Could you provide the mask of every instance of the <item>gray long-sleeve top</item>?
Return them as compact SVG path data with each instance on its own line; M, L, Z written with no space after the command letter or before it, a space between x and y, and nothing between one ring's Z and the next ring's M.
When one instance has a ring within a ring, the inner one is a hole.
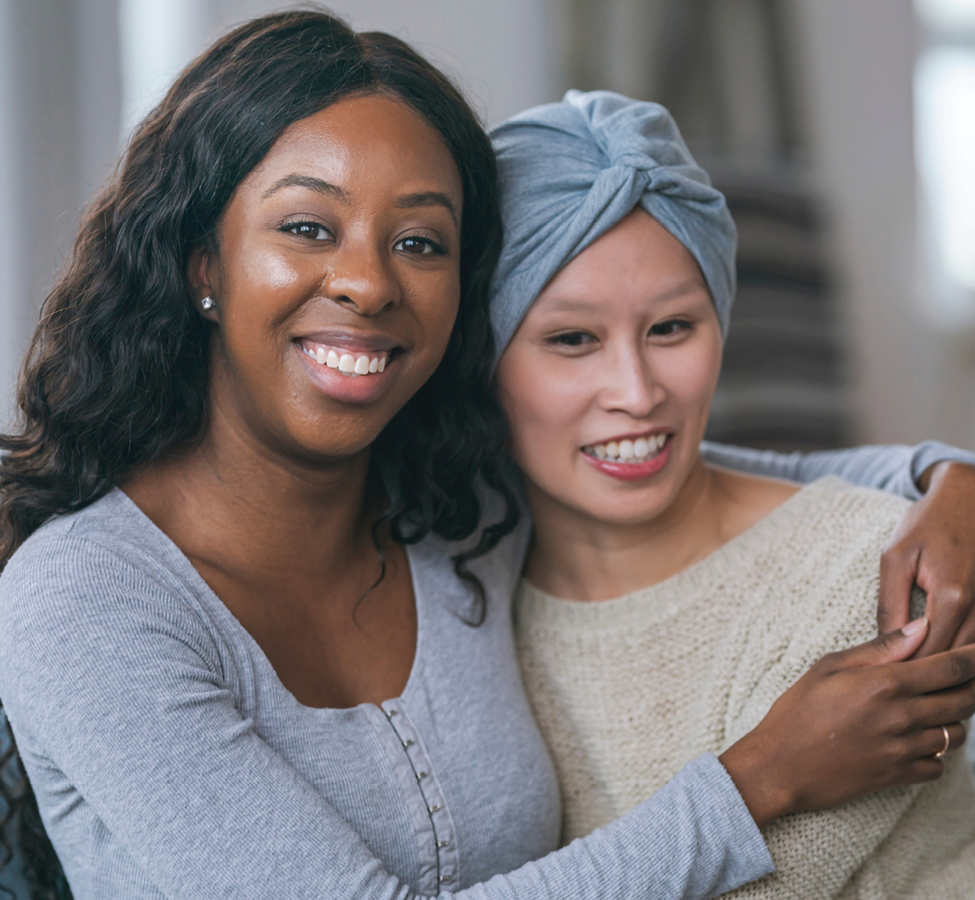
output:
M707 898L767 873L772 864L760 835L725 770L707 754L692 762L665 788L619 821L558 852L560 804L552 766L525 701L515 657L509 606L528 534L525 526L472 566L488 589L488 618L479 628L464 623L471 598L451 570L450 547L432 538L408 550L418 612L417 656L401 697L344 710L305 708L284 688L258 646L174 546L123 493L116 490L89 508L47 523L15 555L0 579L0 690L45 820L78 900L125 898L344 898L388 900L437 895L475 900L570 900L588 898ZM855 451L810 463L755 457L726 450L721 463L765 466L767 471L801 479L819 476L822 465L876 485L910 481L911 467L953 454L922 448Z

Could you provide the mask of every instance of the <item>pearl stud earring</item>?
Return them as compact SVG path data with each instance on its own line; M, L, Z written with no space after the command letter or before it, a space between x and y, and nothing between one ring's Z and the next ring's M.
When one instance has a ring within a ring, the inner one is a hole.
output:
M205 296L201 301L201 305L204 311L208 311L215 306L215 301L209 296Z

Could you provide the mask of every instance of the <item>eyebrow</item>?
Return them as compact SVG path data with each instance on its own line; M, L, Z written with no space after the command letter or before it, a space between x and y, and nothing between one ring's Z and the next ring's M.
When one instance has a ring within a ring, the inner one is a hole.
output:
M317 177L295 173L286 176L278 180L262 195L262 199L266 199L278 191L287 187L302 187L343 201L347 201L347 194L339 187ZM396 208L407 209L429 206L440 206L447 209L456 224L457 220L456 207L447 195L437 191L429 191L410 194L397 198Z
M454 204L446 194L434 191L426 191L407 195L397 198L395 205L397 208L406 209L428 206L440 206L447 209L456 224L457 220L457 213Z
M321 179L311 176L294 173L286 176L278 180L262 195L262 199L266 199L278 191L287 187L303 187L324 195L331 196L341 200L347 200L347 194L339 187Z

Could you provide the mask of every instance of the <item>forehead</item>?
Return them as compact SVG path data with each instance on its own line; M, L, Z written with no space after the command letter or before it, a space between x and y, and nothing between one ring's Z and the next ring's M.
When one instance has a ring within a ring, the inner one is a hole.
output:
M541 292L535 305L549 305L553 302L597 296L602 299L635 295L644 297L669 289L676 284L698 281L706 291L706 283L696 260L687 248L663 226L641 208L636 208L562 268Z
M407 192L434 190L449 194L459 210L463 191L459 170L441 135L417 112L403 102L383 95L364 95L345 98L306 118L293 123L282 133L263 160L249 175L242 186L261 190L281 177L297 172L318 178L347 189L357 186L363 189L370 187Z

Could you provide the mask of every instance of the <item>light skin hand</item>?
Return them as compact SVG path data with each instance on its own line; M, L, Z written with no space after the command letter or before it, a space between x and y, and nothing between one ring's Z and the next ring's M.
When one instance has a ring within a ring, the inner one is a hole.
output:
M975 467L959 463L942 462L930 467L918 482L925 495L904 516L892 535L881 560L880 596L878 614L879 631L884 632L902 627L909 619L908 607L911 589L915 583L927 593L926 617L931 621L928 635L914 656L921 658L952 648L975 643Z
M943 772L943 762L933 757L944 745L943 723L948 726L951 750L963 745L966 733L960 721L975 713L975 648L958 649L925 659L905 662L927 638L928 622L921 618L902 631L891 632L852 649L824 657L775 702L763 722L719 757L760 828L791 812L831 808L879 790L936 780Z

